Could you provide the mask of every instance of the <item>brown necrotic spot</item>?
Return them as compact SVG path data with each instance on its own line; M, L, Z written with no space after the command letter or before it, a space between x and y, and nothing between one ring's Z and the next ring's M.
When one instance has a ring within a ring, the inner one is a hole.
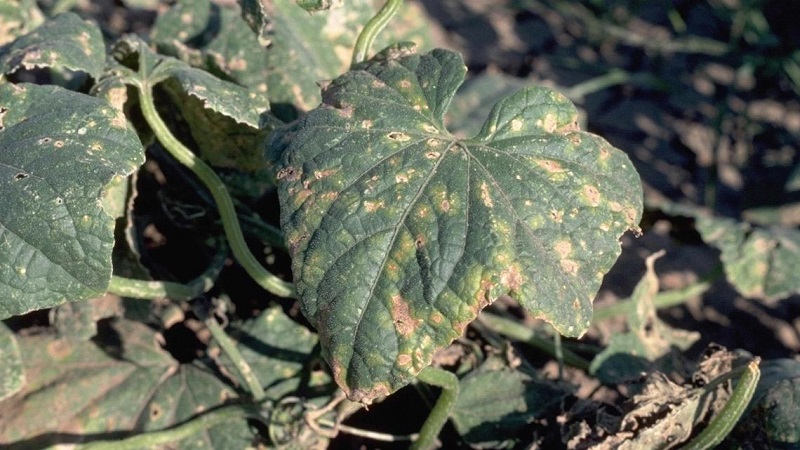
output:
M483 182L480 187L481 193L481 199L483 202L486 207L491 208L493 207L493 201L490 194L488 185L484 182Z
M406 134L401 132L393 131L388 134L387 137L392 140L400 142L405 142L410 140L412 138Z
M14 174L13 180L16 181L24 179L29 177L30 176L29 174L20 172L15 175Z
M584 196L590 205L594 207L598 206L600 203L600 194L597 188L591 185L587 185L583 187L583 192Z
M397 332L404 337L409 337L416 329L419 325L419 321L413 318L408 302L400 294L396 294L391 297L391 315Z

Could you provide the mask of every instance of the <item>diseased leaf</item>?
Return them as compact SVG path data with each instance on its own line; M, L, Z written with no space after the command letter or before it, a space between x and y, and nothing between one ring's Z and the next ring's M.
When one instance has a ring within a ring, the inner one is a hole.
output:
M113 295L107 295L83 301L67 303L57 306L49 311L50 322L56 332L57 337L77 341L87 341L97 335L97 321L102 319L122 316L124 310L121 297Z
M43 23L45 19L43 14L34 0L0 0L0 46L7 44L11 42L18 37L23 35L34 29Z
M251 321L229 331L233 339L237 341L242 355L254 371L258 374L258 378L264 386L268 399L277 400L296 391L300 382L299 377L311 358L310 354L317 343L317 337L305 327L296 323L287 316L280 307L272 307ZM227 356L223 354L220 359L222 364L229 372L234 373L235 369Z
M459 394L450 416L456 429L463 439L474 448L500 448L501 444L513 438L515 434L537 419L554 414L553 407L558 407L569 392L559 388L554 383L537 379L521 371L509 367L496 358L487 360L477 369L466 375L460 382Z
M293 260L293 271L305 314L318 330L324 354L338 382L352 399L365 402L399 389L430 363L433 353L457 338L482 309L504 293L513 296L536 316L548 320L563 334L579 337L590 324L592 300L604 275L620 252L618 237L628 229L635 229L641 214L641 184L628 158L601 138L577 129L575 108L564 96L545 88L527 88L496 105L477 137L458 140L443 127L444 115L455 92L464 79L465 67L458 53L436 50L427 54L365 64L333 81L323 93L324 104L292 125L275 133L274 151L284 153L279 185L282 225Z
M165 429L188 420L199 413L209 410L226 402L237 398L238 394L229 386L223 383L220 378L206 369L198 366L185 364L178 367L177 372L164 380L152 380L158 383L153 393L142 404L140 399L135 405L141 410L140 419L141 427L136 431L149 431ZM208 428L190 437L174 443L172 448L183 448L216 450L221 449L238 449L251 448L254 439L253 432L245 419L227 421Z
M0 69L3 73L10 74L21 68L28 70L41 67L61 68L85 72L97 80L105 68L105 45L99 28L93 23L82 20L78 15L68 12L52 18L34 30L18 38L7 47L0 49Z
M107 346L57 339L51 334L40 334L18 338L20 350L25 356L25 375L28 380L24 390L0 403L0 446L39 436L34 447L42 448L62 442L62 433L67 435L100 433L135 429L137 422L147 411L142 408L158 384L177 369L177 363L157 343L155 333L143 324L119 320L111 328L106 330L98 342L105 342Z
M359 32L377 11L371 0L349 0L345 7L337 7L311 14L296 4L294 0L262 0L261 4L244 2L243 7L249 20L270 44L267 54L269 68L268 89L273 109L279 117L288 121L296 115L296 111L308 111L320 103L318 83L331 79L346 71L351 61L353 47ZM429 47L432 40L423 19L424 13L419 6L406 1L391 26L377 36L373 49L380 49L397 41L415 41L421 47Z
M181 366L160 346L158 336L145 325L137 322L118 320L111 327L103 330L94 342L83 343L57 338L49 333L19 338L21 351L26 355L26 374L28 382L24 390L0 403L0 445L10 445L24 441L36 448L68 443L72 440L85 440L84 435L102 436L106 433L136 433L165 428L182 422L199 413L220 405L237 396L235 391L205 369L187 365ZM253 438L245 420L228 422L206 430L179 443L179 448L232 449L245 448Z
M0 361L3 361L0 365L0 401L4 400L22 389L26 381L21 353L14 334L5 323L0 322Z
M700 338L700 333L673 329L657 317L657 311L653 302L654 298L659 293L659 281L654 269L655 260L663 255L663 251L652 255L646 259L647 272L637 285L631 297L631 308L624 314L629 331L611 336L608 346L593 359L589 371L603 382L609 384L627 382L639 378L642 372L650 372L657 369L663 372L669 373L674 371L672 353L677 349L686 350Z
M196 68L204 69L221 78L242 85L262 94L267 93L267 51L259 42L255 34L242 19L240 8L235 4L222 6L207 0L183 0L178 2L158 17L151 31L151 38L160 53L176 57Z
M449 131L457 137L464 138L477 134L481 129L489 105L493 105L526 86L525 81L519 78L495 74L482 74L476 77L469 79L458 89L446 118L446 124Z
M729 282L744 295L750 297L764 297L768 299L780 299L800 291L800 279L797 275L797 268L800 264L800 230L783 227L770 227L766 228L754 227L747 223L721 217L697 217L696 228L707 243L720 249L725 272Z
M52 86L1 84L0 89L0 198L4 199L0 213L0 318L104 294L111 276L111 255L113 244L113 220L102 208L99 202L104 187L116 177L122 177L134 171L143 161L143 152L137 136L122 114L103 100Z
M332 7L336 7L341 6L343 0L295 0L298 6L310 12L312 12L329 9Z

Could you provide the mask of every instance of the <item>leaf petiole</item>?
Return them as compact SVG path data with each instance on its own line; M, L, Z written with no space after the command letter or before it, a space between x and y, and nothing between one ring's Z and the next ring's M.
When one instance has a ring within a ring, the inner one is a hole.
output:
M351 66L355 65L366 60L369 50L377 36L391 20L398 11L402 4L402 0L387 0L383 7L365 26L358 37L355 45L352 59Z
M162 144L173 157L193 172L205 185L209 190L217 206L221 217L224 230L236 259L250 276L261 286L269 292L279 297L293 297L295 293L293 285L268 272L258 261L247 246L238 220L233 202L224 184L211 167L206 164L178 140L174 136L158 114L153 99L152 88L149 84L139 85L141 110L146 121Z
M435 447L437 437L448 419L451 410L458 396L459 388L459 381L455 374L439 368L429 366L422 370L417 376L417 380L428 384L442 388L441 394L420 430L418 437L413 443L410 448L412 450L427 450Z

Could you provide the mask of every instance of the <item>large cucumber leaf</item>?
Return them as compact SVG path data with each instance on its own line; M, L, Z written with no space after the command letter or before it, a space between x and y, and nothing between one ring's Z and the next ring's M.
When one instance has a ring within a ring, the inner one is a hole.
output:
M283 152L280 192L282 224L293 259L293 271L305 314L318 330L323 351L336 379L352 400L366 402L399 389L430 363L433 353L459 336L481 309L503 294L512 295L537 317L550 321L561 333L579 337L590 324L593 295L620 252L619 235L636 227L641 215L641 183L627 156L597 136L578 130L576 109L564 96L545 88L527 88L497 104L479 133L471 139L458 140L444 128L444 115L467 70L459 54L436 50L430 53L367 63L335 80L323 91L323 104L292 125L275 133L272 151Z
M143 152L137 136L121 113L103 100L52 86L1 84L0 89L0 196L4 205L0 209L0 318L100 295L105 292L112 273L113 220L102 208L99 200L105 186L113 179L132 173L143 161Z

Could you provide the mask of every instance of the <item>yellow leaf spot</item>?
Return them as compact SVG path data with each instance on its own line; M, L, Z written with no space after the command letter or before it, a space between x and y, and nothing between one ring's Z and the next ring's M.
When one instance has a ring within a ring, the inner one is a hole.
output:
M403 174L397 174L395 177L397 183L407 183L409 180L407 175Z
M584 196L588 202L591 206L596 207L600 204L600 194L596 187L590 185L586 185L583 189Z
M373 126L374 122L371 120L363 120L361 124L361 127L365 129L369 129Z
M512 131L517 132L523 129L523 124L522 120L518 119L513 119L510 123Z
M562 259L560 262L562 269L567 273L574 276L578 274L579 265L576 261L568 259Z
M555 251L557 252L561 259L565 259L569 256L572 251L572 246L571 242L567 241L558 241L555 246Z
M385 202L383 201L373 202L375 201L365 201L364 204L365 209L369 212L374 212L385 207Z
M406 354L399 354L397 358L397 365L400 366L406 366L410 365L412 361L412 357L410 355Z
M557 162L552 160L540 160L536 162L537 165L546 171L552 173L561 173L566 170Z
M500 280L501 284L509 291L517 291L521 287L524 282L524 277L520 272L518 267L511 265L502 272L501 271Z
M489 189L487 183L483 182L480 187L481 191L481 198L485 206L492 208L493 206L493 201L490 195Z

